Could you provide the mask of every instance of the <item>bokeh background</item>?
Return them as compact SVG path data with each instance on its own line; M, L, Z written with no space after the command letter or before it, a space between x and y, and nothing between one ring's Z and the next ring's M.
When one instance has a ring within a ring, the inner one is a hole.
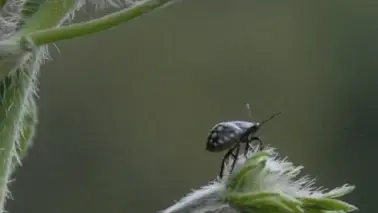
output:
M79 213L128 212L149 213L164 209L193 189L205 184L217 174L222 153L207 153L204 148L207 133L215 123L225 120L249 120L243 103L250 102L253 119L261 120L278 111L285 112L265 126L261 133L262 138L295 163L306 166L305 172L318 179L318 184L330 188L347 183L356 184L358 189L344 199L360 207L360 212L374 212L377 199L377 165L378 71L378 1L310 1L188 0L167 8L159 10L128 23L99 34L58 43L60 53L51 47L53 59L42 68L39 105L40 122L37 136L33 147L16 173L11 186L13 200L8 202L7 210L12 213ZM113 11L94 12L89 9L78 14L79 21Z

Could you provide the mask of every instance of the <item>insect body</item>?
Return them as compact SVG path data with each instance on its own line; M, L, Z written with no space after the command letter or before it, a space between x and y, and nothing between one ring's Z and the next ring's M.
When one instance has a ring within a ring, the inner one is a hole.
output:
M227 122L222 122L215 125L211 130L208 136L206 146L206 150L213 152L222 151L226 150L230 148L236 144L234 143L241 142L247 142L248 136L251 140L254 133L259 129L260 123L256 122L256 123L252 122L242 121L231 121ZM241 137L244 136L244 138Z
M256 134L262 125L266 122L270 120L281 113L276 113L267 119L261 122L235 121L221 122L215 125L211 130L207 138L206 146L206 150L212 152L219 152L223 151L228 150L222 159L221 168L219 176L221 179L223 176L223 172L226 160L231 156L234 158L232 163L231 170L232 171L236 163L240 148L242 144L245 144L245 148L244 152L245 156L250 148L253 148L251 144L254 141L258 141L258 148L261 150L263 147L263 142ZM249 108L248 104L247 106L248 110Z

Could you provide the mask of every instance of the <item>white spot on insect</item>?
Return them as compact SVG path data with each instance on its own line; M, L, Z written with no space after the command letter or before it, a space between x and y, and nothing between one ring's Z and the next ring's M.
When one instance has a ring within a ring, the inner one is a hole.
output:
M211 135L212 138L215 138L217 135L216 131L215 133L214 131Z
M220 144L223 144L224 142L224 141L220 139L221 140L218 140L219 145Z
M237 135L235 133L231 133L229 136L232 138L233 138Z
M217 129L217 131L222 131L224 127L222 126L218 126Z
M228 136L224 136L223 140L224 139L226 141L228 141L230 138Z

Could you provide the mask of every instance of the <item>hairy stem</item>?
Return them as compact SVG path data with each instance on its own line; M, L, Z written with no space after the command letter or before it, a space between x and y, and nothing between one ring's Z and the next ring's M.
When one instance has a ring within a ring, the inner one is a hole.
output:
M130 8L126 8L117 12L115 12L100 18L85 22L76 24L72 24L68 26L57 28L41 30L30 33L28 36L33 42L36 46L54 42L62 40L71 39L77 37L86 35L91 34L105 30L125 22L136 18L168 3L172 2L172 0L146 0Z
M45 52L45 47L41 47L35 48L32 44L29 50L28 39L25 40L24 35L37 30L42 30L48 28L53 28L61 24L70 14L75 7L77 2L74 0L48 0L39 6L37 11L25 17L21 26L20 30L7 40L2 41L3 47L8 47L4 53L0 57L0 74L2 74L0 81L0 213L5 212L4 207L8 194L8 190L7 185L14 169L20 162L20 156L24 155L31 142L37 121L37 111L33 96L37 86L37 76L39 72L40 64Z
M9 181L13 170L20 161L19 158L21 153L21 149L20 145L25 146L30 140L30 131L34 131L36 122L24 122L37 114L33 104L33 96L35 84L35 79L39 69L37 68L38 64L36 59L32 54L27 63L27 64L30 69L18 69L13 75L6 78L1 82L2 90L0 111L1 119L0 123L1 127L0 134L0 203L0 212L4 212L4 206L8 193L7 184ZM27 134L25 138L25 133Z

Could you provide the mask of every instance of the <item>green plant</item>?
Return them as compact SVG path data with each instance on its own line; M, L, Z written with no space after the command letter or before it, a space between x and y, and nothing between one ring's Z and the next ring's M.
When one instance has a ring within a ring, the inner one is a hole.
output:
M21 159L26 153L32 142L38 120L37 107L35 101L37 90L38 77L41 65L49 56L47 45L58 41L83 36L102 31L140 16L153 10L174 2L174 0L111 0L107 1L93 0L0 0L0 165L0 213L5 211L4 207L8 193L7 185L14 170L21 163ZM358 208L334 198L336 198L352 191L354 187L346 185L326 193L311 188L311 181L305 178L294 180L300 169L287 162L277 160L272 149L268 149L262 152L250 153L250 158L239 161L234 172L220 180L215 181L199 190L195 191L174 205L163 211L163 213L184 212L202 212L230 207L243 213L256 212L314 213L337 212L341 213L355 210ZM125 8L100 18L81 23L71 24L73 14L85 5L91 3L102 9L104 6L122 7Z
M8 192L7 185L16 166L21 164L21 159L31 145L38 119L35 97L37 93L38 76L41 64L49 57L47 45L58 41L87 35L102 31L135 18L156 9L169 4L173 0L111 0L107 1L95 0L0 0L0 212L5 212L4 207ZM81 23L71 24L75 12L79 10L86 4L91 4L99 8L109 6L124 8L102 17Z
M209 211L216 211L224 209L232 209L242 213L345 213L357 210L355 206L337 199L353 190L355 186L345 185L327 192L318 188L313 187L315 181L305 177L297 178L302 167L297 167L288 161L277 159L278 154L270 147L260 152L250 152L246 158L241 155L234 171L230 174L229 170L231 162L228 163L228 175L220 179L214 181L198 190L191 193L172 206L162 211L161 213L175 213L190 212L203 213Z

